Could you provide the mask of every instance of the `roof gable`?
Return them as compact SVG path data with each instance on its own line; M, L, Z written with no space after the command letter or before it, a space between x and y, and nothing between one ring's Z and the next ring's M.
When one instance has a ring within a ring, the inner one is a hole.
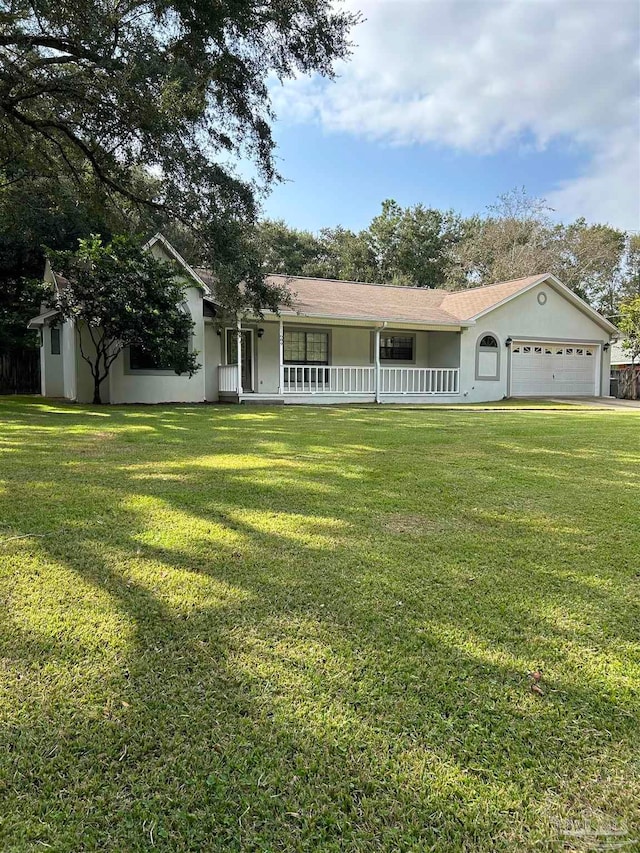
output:
M466 305L457 306L447 303L448 310L464 311L475 311L471 316L472 320L477 320L506 303L522 295L541 283L547 283L568 301L602 328L612 335L620 334L618 328L589 305L573 291L565 285L554 274L547 273L536 276L526 277L521 279L455 293L451 296L467 297ZM492 291L485 295L482 291Z
M198 287L202 289L206 294L210 295L211 291L209 286L196 271L182 256L164 236L161 232L157 232L142 248L148 250L159 244L167 254L177 262L194 281Z
M467 319L474 319L495 308L546 279L546 273L513 280L447 293L444 300L444 306L455 315Z

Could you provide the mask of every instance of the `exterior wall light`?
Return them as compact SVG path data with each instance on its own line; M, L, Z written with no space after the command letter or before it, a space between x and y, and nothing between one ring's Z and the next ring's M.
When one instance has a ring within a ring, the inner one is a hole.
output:
M510 347L512 343L512 339L513 338L509 337L505 340L505 343L506 347Z
M610 346L610 343L608 342L603 345L603 349L605 352L609 350Z
M260 328L262 327L258 328L257 333L258 338L262 338L264 334L264 328Z

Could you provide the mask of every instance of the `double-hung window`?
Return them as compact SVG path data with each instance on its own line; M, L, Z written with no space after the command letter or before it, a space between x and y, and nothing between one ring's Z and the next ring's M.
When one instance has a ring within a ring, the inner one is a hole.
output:
M410 335L380 335L380 359L384 361L414 361L414 337Z
M284 364L328 365L329 359L328 332L309 332L298 330L284 330Z

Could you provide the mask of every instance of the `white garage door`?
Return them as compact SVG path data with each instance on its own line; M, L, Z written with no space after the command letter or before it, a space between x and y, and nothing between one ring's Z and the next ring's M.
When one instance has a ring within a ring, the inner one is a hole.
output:
M567 342L556 344L513 342L511 349L511 396L593 396L595 391L597 352L597 347Z

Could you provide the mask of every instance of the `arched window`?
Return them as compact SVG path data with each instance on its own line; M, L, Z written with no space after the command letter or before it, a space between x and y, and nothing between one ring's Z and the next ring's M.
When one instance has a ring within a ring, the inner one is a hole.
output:
M479 346L482 348L484 347L489 348L497 348L498 344L497 339L492 335L486 335L481 338Z
M499 380L500 376L500 354L498 338L493 334L483 334L478 339L476 349L476 380Z

